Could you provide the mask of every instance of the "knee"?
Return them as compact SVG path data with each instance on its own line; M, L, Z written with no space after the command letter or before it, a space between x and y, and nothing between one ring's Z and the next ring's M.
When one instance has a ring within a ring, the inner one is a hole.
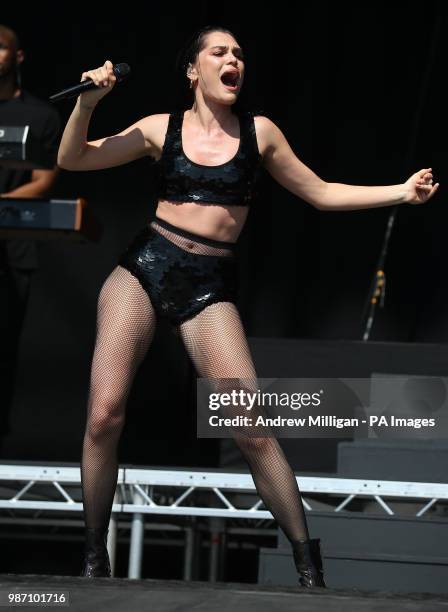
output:
M261 456L265 455L269 453L272 446L272 440L268 437L256 437L253 433L246 436L237 436L236 442L242 453L246 456Z
M124 406L112 398L103 398L93 401L89 410L89 414L87 426L88 433L91 438L98 439L115 435L119 435L124 424Z

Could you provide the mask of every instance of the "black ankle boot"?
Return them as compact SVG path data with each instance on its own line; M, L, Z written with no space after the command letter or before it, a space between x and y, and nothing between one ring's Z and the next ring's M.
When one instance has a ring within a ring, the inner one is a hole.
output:
M309 540L297 540L292 542L293 554L296 567L299 574L299 582L301 586L309 588L318 587L326 587L324 582L320 549L320 539L311 539Z
M80 576L89 577L111 577L111 571L107 546L107 538L108 530L91 528L85 528L85 554L83 571Z

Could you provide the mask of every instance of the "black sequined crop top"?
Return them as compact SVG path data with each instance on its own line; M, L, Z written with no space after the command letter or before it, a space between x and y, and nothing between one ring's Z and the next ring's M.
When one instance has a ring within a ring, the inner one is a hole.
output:
M247 206L255 199L262 158L259 152L256 137L253 111L246 111L238 114L240 126L240 142L238 151L232 159L223 164L212 166L198 164L187 158L183 150L181 136L184 111L180 109L170 114L169 121L161 158L155 162L156 198L177 201L192 201Z

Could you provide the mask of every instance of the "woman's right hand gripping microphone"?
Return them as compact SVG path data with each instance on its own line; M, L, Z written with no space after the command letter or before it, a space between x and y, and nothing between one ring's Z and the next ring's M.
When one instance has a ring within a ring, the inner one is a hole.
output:
M84 92L78 96L81 107L93 109L100 100L112 90L117 80L117 78L113 71L113 63L107 59L103 66L82 73L81 82L90 79L95 83L96 88Z

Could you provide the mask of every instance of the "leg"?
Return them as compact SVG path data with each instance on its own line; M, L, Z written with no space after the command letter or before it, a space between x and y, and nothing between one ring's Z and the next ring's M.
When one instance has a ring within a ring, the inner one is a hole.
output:
M256 373L239 314L234 304L230 302L219 302L208 306L194 317L179 325L179 331L199 376L206 378L247 378L256 379ZM250 468L258 493L290 541L308 539L308 532L305 515L299 490L294 474L277 440L272 437L235 436L235 440Z
M107 530L116 485L118 468L117 447L124 423L126 401L136 372L147 351L154 334L156 319L155 312L148 296L139 282L127 269L117 266L106 280L101 289L98 301L97 332L92 364L87 410L87 420L82 452L81 471L85 523L88 529Z

